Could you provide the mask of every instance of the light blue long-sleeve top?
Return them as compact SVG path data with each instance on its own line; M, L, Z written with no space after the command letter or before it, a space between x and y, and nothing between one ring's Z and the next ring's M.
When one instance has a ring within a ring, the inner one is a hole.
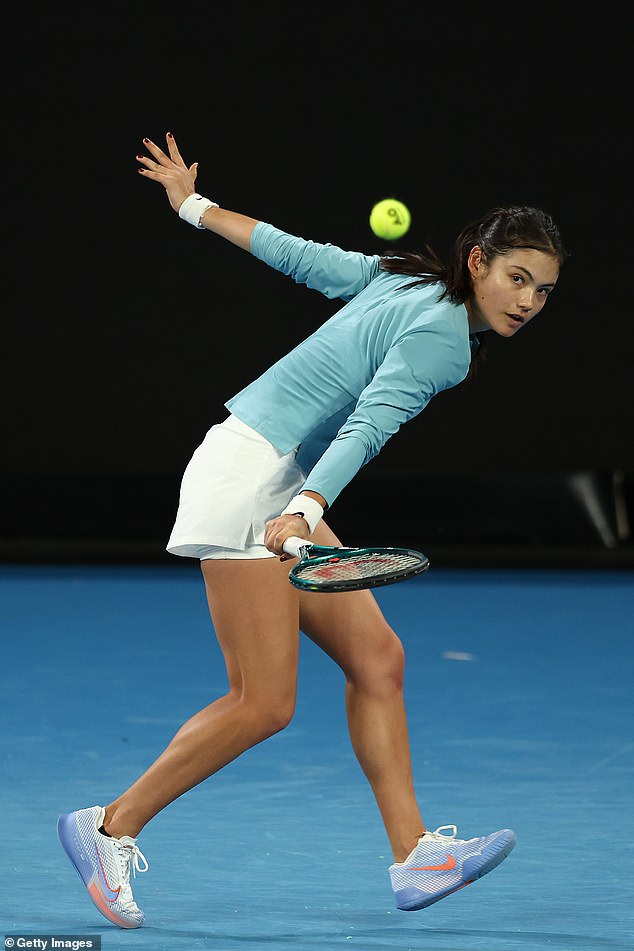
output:
M286 453L298 447L297 462L307 477L303 489L318 492L331 504L364 464L374 457L401 425L421 412L434 395L463 381L470 365L471 345L466 307L439 299L443 285L434 284L405 289L412 275L392 274L380 269L380 256L344 251L330 244L320 244L284 233L265 222L258 222L251 236L251 253L271 266L331 299L340 298L349 302L301 343L225 404L228 410L271 442L280 452Z

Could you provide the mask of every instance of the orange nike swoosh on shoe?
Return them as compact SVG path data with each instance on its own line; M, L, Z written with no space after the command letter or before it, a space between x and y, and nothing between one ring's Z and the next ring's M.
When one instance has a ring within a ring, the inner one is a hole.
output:
M456 866L456 861L454 857L447 854L447 860L445 863L441 864L423 867L411 867L407 870L412 871L448 871L453 870Z
M98 851L97 850L98 870L98 877L103 887L105 894L104 896L108 902L115 902L118 898L121 890L120 886L115 889L112 889L107 880Z

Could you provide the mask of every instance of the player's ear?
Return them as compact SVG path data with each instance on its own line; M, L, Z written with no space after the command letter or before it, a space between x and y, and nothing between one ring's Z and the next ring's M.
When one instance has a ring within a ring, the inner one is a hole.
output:
M468 259L468 268L470 276L474 278L481 274L483 268L486 262L480 246L476 244L470 251Z

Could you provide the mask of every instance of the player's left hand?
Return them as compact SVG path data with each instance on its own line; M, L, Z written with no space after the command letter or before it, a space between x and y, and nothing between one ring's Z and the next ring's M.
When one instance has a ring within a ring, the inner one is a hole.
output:
M166 138L168 154L146 137L142 142L154 159L141 155L135 156L145 167L138 170L145 177L161 183L166 191L171 207L177 212L185 199L190 195L195 193L195 183L198 171L198 162L187 167L179 151L172 133L167 133Z

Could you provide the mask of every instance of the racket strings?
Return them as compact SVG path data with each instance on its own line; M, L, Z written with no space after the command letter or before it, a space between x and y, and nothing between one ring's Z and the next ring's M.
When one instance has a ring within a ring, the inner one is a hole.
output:
M302 579L326 582L333 582L350 580L360 580L405 573L419 567L421 563L420 557L406 552L382 553L368 552L331 558L326 561L310 562L299 566L295 573L298 578Z

